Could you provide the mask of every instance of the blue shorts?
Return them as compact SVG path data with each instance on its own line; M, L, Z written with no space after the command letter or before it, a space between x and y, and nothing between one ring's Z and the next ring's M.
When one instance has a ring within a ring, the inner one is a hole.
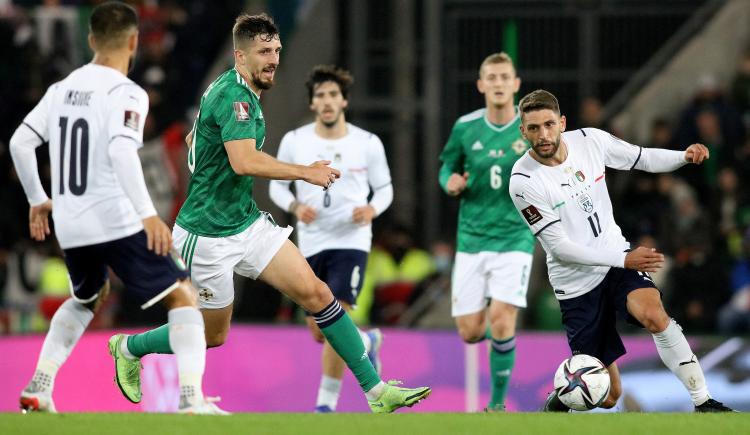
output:
M362 287L368 255L366 251L351 249L333 249L322 251L306 259L316 276L327 284L337 300L354 305Z
M147 249L147 237L144 230L127 237L103 243L63 250L72 286L71 292L74 298L82 303L93 302L108 278L108 265L125 285L126 289L142 302L148 302L155 298L161 299L168 294L167 290L174 285L176 281L188 278L189 274L181 258L173 252L166 256L160 256Z
M583 353L593 356L601 360L606 367L626 353L622 340L616 328L616 318L618 313L630 323L639 327L643 327L627 310L627 297L630 292L642 288L656 288L655 284L646 273L628 269L618 268L611 268L602 282L589 292L577 297L559 301L562 314L562 322L565 327L570 348L573 354Z

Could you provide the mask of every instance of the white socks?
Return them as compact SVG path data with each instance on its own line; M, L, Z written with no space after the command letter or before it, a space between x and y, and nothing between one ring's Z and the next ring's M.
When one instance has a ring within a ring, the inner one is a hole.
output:
M59 307L52 319L40 353L32 383L36 384L37 392L51 393L53 388L56 375L59 368L67 359L93 317L95 313L73 299L69 298Z
M342 384L342 380L327 376L328 375L322 375L317 398L316 407L324 406L328 406L332 411L336 410Z
M204 333L204 323L202 315L196 307L180 307L168 311L169 339L170 346L176 356L178 368L180 389L180 408L188 407L203 400L202 385L202 379L205 368L206 344Z
M372 341L369 335L364 331L358 328L359 333L365 348L366 352L370 352L372 349Z
M657 350L664 364L677 376L687 389L690 394L692 400L695 405L700 405L710 398L703 373L696 356L693 353L684 335L680 326L671 318L668 327L663 331L653 335Z

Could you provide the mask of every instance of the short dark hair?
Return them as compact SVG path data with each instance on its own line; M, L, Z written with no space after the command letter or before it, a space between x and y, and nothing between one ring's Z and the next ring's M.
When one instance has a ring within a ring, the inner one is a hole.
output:
M89 21L89 29L94 39L99 47L118 47L124 42L124 38L129 30L138 28L138 18L135 9L129 5L118 1L108 1L97 6L93 9Z
M559 116L560 112L559 104L557 98L551 93L545 90L539 89L528 94L521 99L519 105L519 109L522 115L529 112L547 109L553 111Z
M344 99L348 99L349 88L353 85L354 80L350 72L334 65L316 65L309 75L307 82L305 83L308 90L309 98L310 102L312 102L313 95L316 87L322 83L330 81L337 83Z
M250 41L257 37L261 40L267 42L279 37L279 31L272 17L264 13L256 15L250 15L246 13L242 13L236 19L233 28L233 43L235 48L244 42Z

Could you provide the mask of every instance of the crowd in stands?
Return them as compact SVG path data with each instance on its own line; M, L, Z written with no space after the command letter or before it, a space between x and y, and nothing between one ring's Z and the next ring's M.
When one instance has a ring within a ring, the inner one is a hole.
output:
M636 172L623 176L608 176L616 217L632 244L655 247L667 255L666 267L653 278L662 290L667 310L691 332L737 334L750 332L750 191L747 186L750 165L750 51L742 59L732 83L720 83L708 75L697 80L695 96L679 115L654 119L649 146L681 150L698 141L708 146L712 155L708 164L659 175ZM45 243L33 243L28 239L26 199L13 170L7 144L11 134L49 86L89 59L85 43L87 15L95 1L49 1L22 7L0 7L0 45L6 61L0 67L0 204L0 333L45 330L45 322L68 294L68 281L62 254L53 239ZM200 1L141 0L131 2L139 8L141 23L139 56L130 77L147 90L151 104L141 157L151 196L160 215L172 222L184 198L188 179L183 138L205 75L226 41L223 33L196 31L206 24L229 29L241 2L221 0L208 3ZM411 228L388 221L388 213L376 222L376 233L357 310L352 314L358 322L425 327L453 327L450 315L450 275L453 256L452 233L421 248L411 236ZM243 320L284 322L297 321L301 313L288 301L261 283L237 280L236 317ZM552 291L547 287L543 262L536 261L529 302L523 321L525 328L559 328L559 315ZM115 290L95 324L101 327L154 322L163 317L162 312L145 312ZM579 116L580 126L605 127L601 101L590 97L582 102ZM38 152L42 178L49 185L48 151L43 145Z

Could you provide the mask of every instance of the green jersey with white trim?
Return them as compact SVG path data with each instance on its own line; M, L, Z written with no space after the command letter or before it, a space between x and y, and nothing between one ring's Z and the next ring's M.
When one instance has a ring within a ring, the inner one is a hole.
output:
M186 200L177 217L177 224L191 233L207 237L224 237L240 233L258 219L260 212L252 196L254 177L237 175L231 167L224 143L233 140L254 139L256 149L261 150L265 137L265 124L259 98L235 69L231 69L220 76L208 87L201 98L199 112L193 127L193 140L188 157L188 164L192 172Z
M439 179L444 190L451 173L469 173L466 189L461 193L458 225L457 252L474 253L483 251L500 252L518 251L532 253L534 245L534 237L515 209L508 192L508 185L513 165L529 148L528 142L522 137L519 128L521 119L518 114L507 124L501 126L493 125L486 117L486 109L480 109L460 117L456 122L446 145L440 156L442 163Z

